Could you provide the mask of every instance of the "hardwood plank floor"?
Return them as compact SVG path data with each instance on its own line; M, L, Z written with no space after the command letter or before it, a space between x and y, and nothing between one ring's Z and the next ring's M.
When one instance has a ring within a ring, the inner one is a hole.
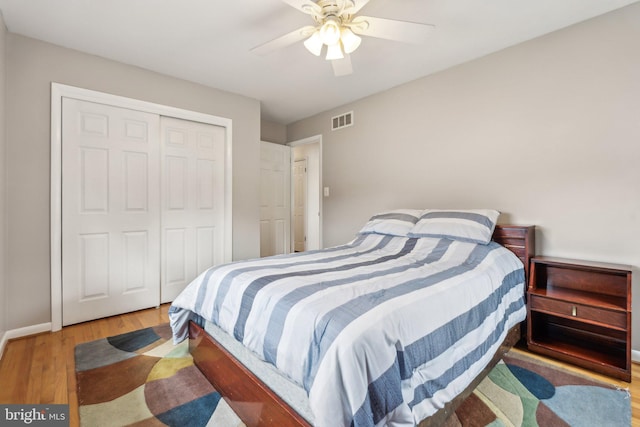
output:
M79 426L77 403L74 356L74 347L79 344L168 322L168 311L169 305L165 304L158 308L154 308L65 327L60 331L53 333L45 333L10 341L7 345L0 364L0 403L11 404L70 404L70 426Z
M78 344L168 322L168 313L169 304L160 307L107 318L66 327L56 333L46 333L9 341L0 364L0 403L33 404L70 404L70 426L79 426L77 403L74 358L74 348ZM553 364L607 382L615 384L622 388L630 388L633 422L632 427L640 427L640 364L632 364L632 384L619 381L518 349L517 350Z

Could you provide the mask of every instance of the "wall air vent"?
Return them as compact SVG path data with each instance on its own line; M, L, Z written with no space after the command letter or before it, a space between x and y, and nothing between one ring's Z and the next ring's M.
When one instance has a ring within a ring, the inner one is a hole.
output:
M353 111L352 111L336 116L332 117L331 122L331 127L332 131L336 130L353 125Z

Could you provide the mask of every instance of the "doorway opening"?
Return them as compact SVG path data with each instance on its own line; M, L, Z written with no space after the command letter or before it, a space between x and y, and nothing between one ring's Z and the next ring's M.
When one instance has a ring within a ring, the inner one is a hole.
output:
M291 234L291 247L294 251L307 250L315 250L323 248L322 237L322 135L318 135L295 141L288 144L291 148L292 177L291 182L291 205L292 209ZM295 173L304 173L297 179ZM303 166L304 171L300 170Z

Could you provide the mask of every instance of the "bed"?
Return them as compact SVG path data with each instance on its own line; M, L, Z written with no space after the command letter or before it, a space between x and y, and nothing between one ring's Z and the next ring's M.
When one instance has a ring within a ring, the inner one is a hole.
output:
M195 363L248 426L440 425L499 359L518 340L525 314L524 297L528 261L534 252L534 227L496 225L498 213L490 210L456 211L426 210L397 210L372 216L352 242L334 248L232 263L209 269L190 284L171 305L170 316L175 342L188 338Z

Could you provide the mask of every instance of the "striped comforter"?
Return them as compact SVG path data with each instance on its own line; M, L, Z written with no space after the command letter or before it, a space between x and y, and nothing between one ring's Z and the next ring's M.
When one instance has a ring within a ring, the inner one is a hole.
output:
M345 245L323 250L231 263L209 269L192 282L171 305L170 317L176 343L186 338L189 320L213 322L307 390L317 426L413 425L432 414L462 391L488 363L511 327L525 318L523 265L510 251L493 242L487 245L432 238L413 238L366 234Z

